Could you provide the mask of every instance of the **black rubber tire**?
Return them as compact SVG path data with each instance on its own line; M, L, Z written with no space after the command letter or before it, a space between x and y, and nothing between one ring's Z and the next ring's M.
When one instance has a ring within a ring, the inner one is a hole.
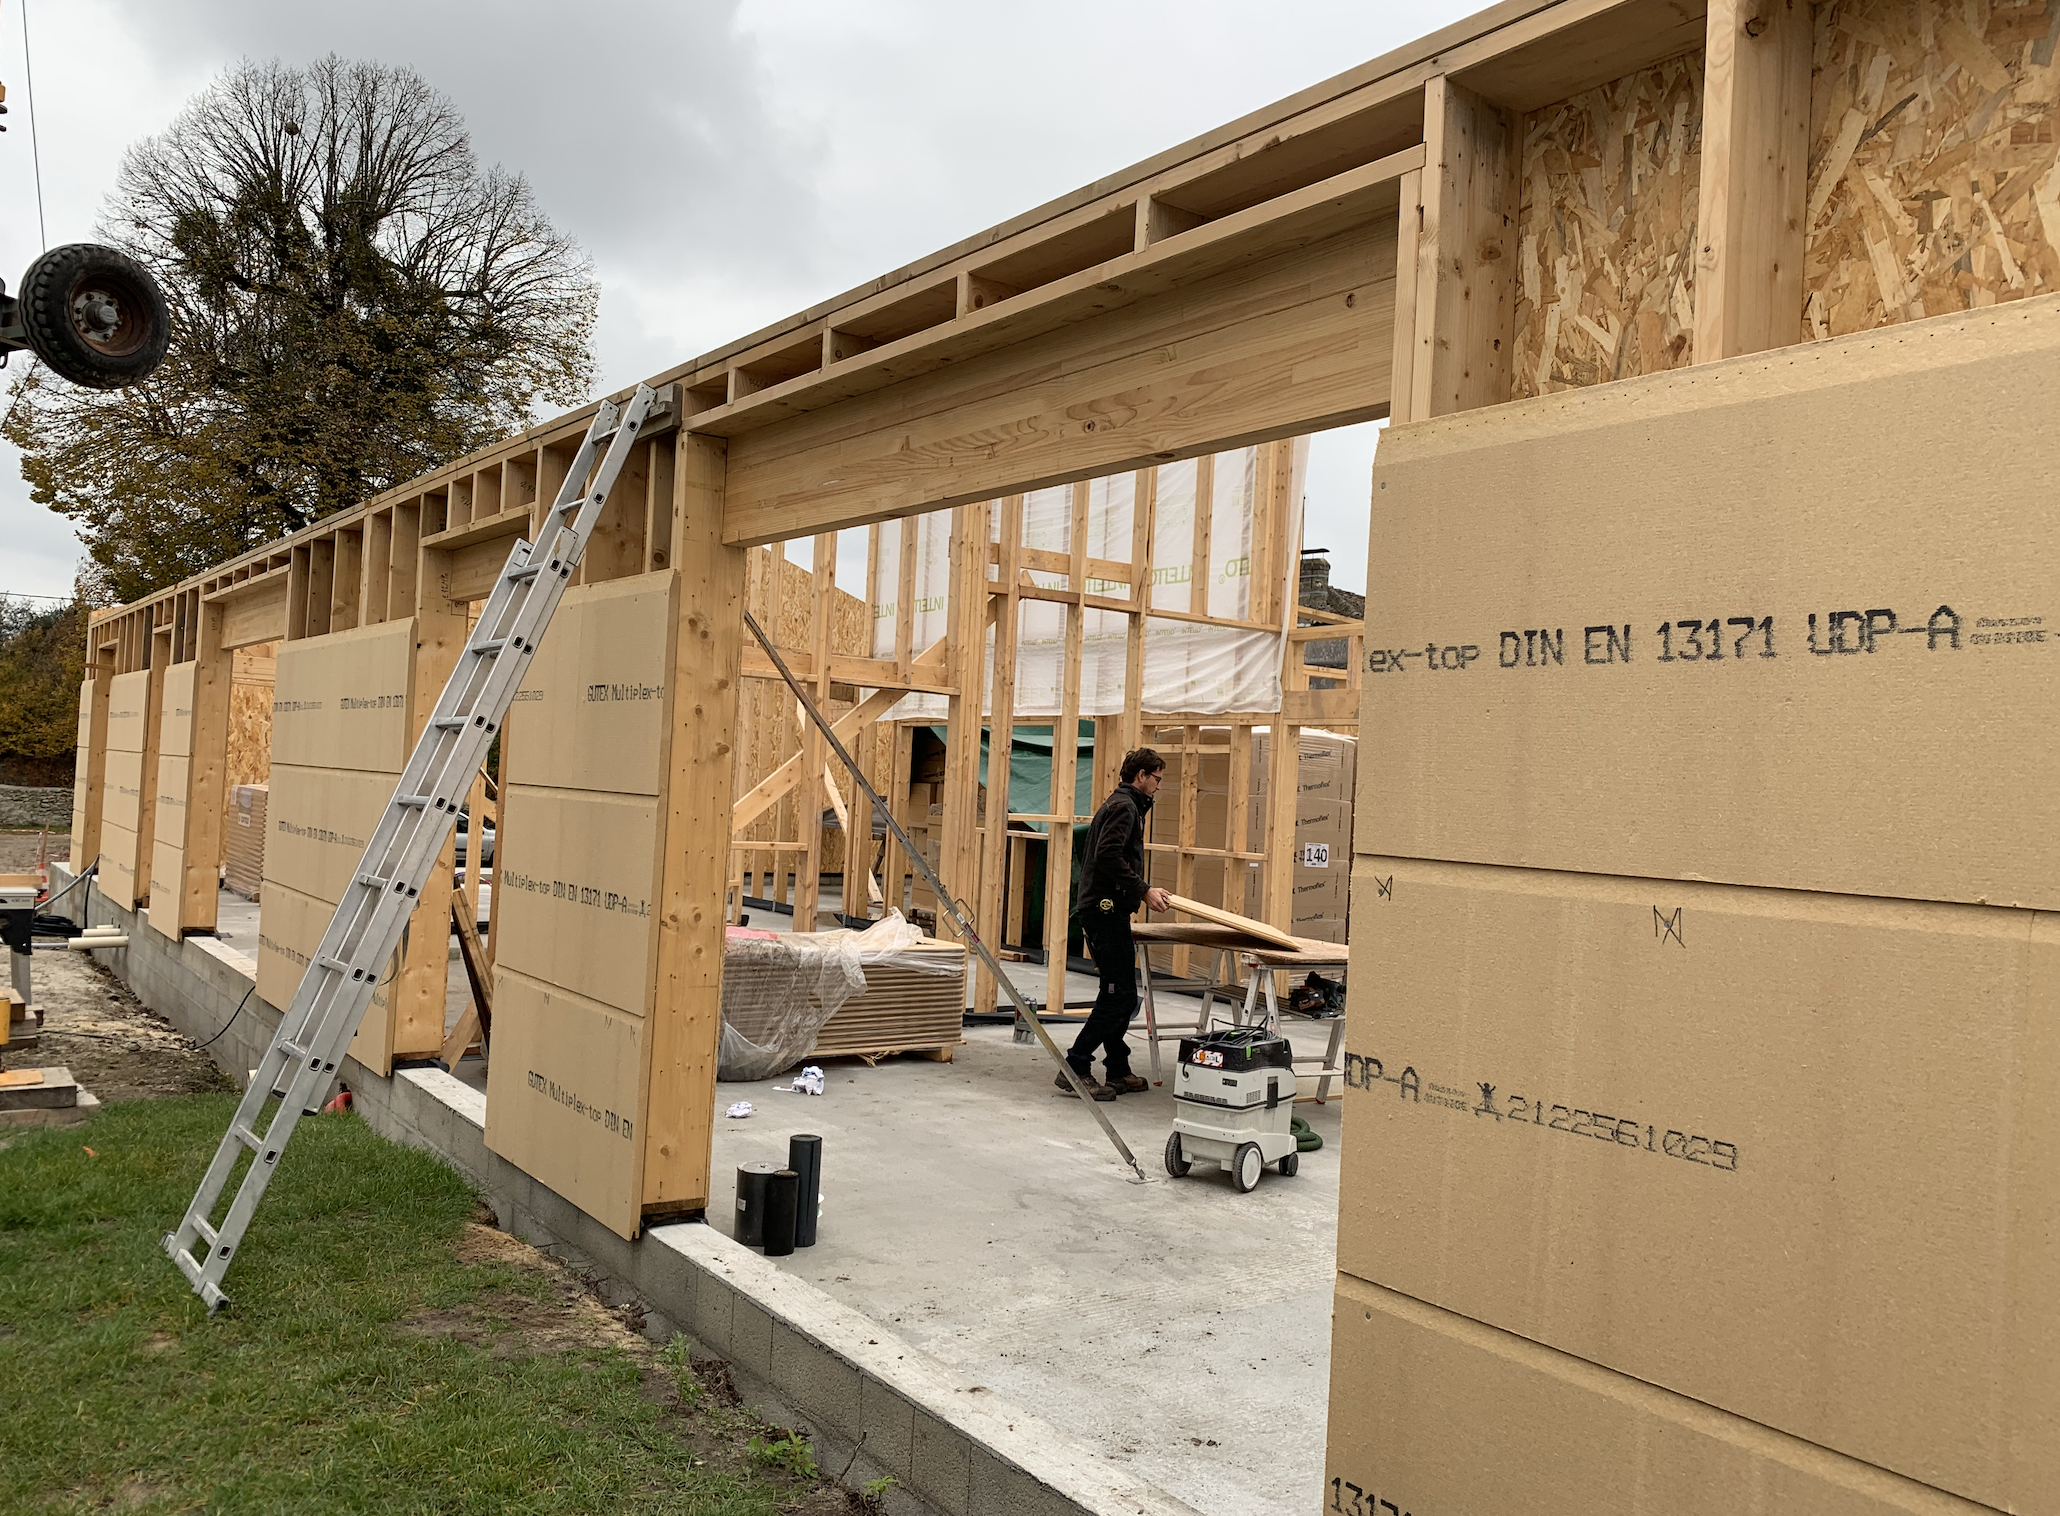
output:
M1164 1151L1164 1162L1169 1175L1176 1178L1186 1177L1191 1171L1191 1163L1183 1157L1180 1141L1180 1135L1177 1131L1170 1134Z
M1285 1177L1293 1177L1298 1172L1299 1160L1299 1152L1292 1152L1279 1159L1276 1166L1279 1173Z
M170 338L170 317L164 297L152 276L138 263L112 248L89 244L70 244L50 249L33 261L22 279L19 294L20 318L32 350L61 377L86 387L114 390L146 379L164 358ZM86 324L97 311L113 315L113 326L103 331Z
M1234 1155L1231 1171L1232 1182L1239 1193L1248 1193L1256 1188L1265 1165L1261 1151L1255 1143L1241 1144Z

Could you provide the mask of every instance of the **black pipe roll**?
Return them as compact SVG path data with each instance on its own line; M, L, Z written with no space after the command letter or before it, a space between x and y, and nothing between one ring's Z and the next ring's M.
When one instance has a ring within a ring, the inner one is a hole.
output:
M796 1134L790 1138L788 1166L799 1175L799 1184L794 1242L799 1249L815 1245L820 1202L822 1138L814 1134Z
M767 1185L771 1177L779 1171L779 1165L770 1161L756 1161L738 1166L736 1188L735 1240L747 1246L760 1247L764 1244Z
M763 1248L766 1257L786 1256L795 1252L795 1227L801 1178L793 1169L780 1169L766 1178L763 1217Z

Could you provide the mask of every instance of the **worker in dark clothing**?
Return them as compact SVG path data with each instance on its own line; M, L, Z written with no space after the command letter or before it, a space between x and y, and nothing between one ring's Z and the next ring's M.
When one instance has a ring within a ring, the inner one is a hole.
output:
M1068 1062L1094 1099L1105 1100L1147 1088L1147 1080L1131 1073L1125 1034L1138 1009L1135 950L1130 921L1140 903L1155 911L1168 910L1168 894L1145 879L1145 822L1164 774L1165 762L1153 749L1143 747L1126 754L1120 769L1121 782L1095 814L1087 832L1086 853L1073 920L1081 927L1100 979L1094 1006L1068 1055ZM1091 1075L1095 1050L1101 1049L1107 1078L1098 1085ZM1070 1093L1073 1088L1062 1073L1056 1086Z

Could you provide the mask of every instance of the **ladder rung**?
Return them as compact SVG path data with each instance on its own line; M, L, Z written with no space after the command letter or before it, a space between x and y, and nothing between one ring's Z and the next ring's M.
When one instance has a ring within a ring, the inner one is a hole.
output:
M431 797L427 795L415 795L403 796L397 795L394 800L394 804L404 807L418 808L428 806L431 802Z
M447 730L461 729L468 725L470 718L462 716L436 717L431 724L438 729Z
M370 873L361 873L355 879L358 884L381 892L390 884L401 883L386 876Z
M541 564L534 563L509 570L505 577L511 582L518 582L534 578L541 571Z
M279 1051L289 1056L295 1062L306 1060L309 1055L307 1049L290 1041L284 1041L279 1044Z
M197 1235L206 1242L209 1249L213 1248L218 1240L218 1234L215 1229L204 1220L198 1217L193 1217L192 1224Z
M474 644L468 647L467 651L481 656L492 655L497 655L501 649L507 646L508 639L493 639L488 641Z
M254 1153L260 1150L264 1141L242 1123L232 1123L231 1134L235 1137Z
M355 971L353 965L336 958L318 955L315 961L318 966L328 969L341 975L352 975Z

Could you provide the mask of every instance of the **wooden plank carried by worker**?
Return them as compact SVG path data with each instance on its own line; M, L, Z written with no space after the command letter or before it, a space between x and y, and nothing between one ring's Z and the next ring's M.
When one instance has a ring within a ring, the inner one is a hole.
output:
M1203 922L1234 929L1282 950L1291 952L1300 949L1300 941L1288 933L1270 925L1230 911L1182 896L1168 894L1168 908Z

